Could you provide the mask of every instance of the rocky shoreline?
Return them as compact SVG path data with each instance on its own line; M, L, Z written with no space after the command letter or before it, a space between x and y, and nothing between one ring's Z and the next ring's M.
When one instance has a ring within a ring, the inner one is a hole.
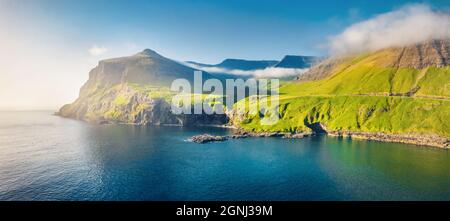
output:
M325 134L327 135L337 137L365 140L369 140L385 142L391 142L398 143L411 144L423 146L428 146L441 148L446 149L450 149L450 139L445 138L438 136L430 136L410 134L394 134L376 133L364 132L342 131L332 131ZM266 132L259 133L242 131L243 130L238 130L237 132L231 135L225 135L223 136L207 134L198 135L191 137L190 141L197 143L202 143L217 142L224 141L232 139L238 139L252 137L279 137L287 139L299 139L316 134L312 132L296 133Z
M334 131L326 133L330 136L341 137L347 137L353 139L369 140L387 142L410 144L435 147L446 149L450 149L450 139L442 137L435 135L431 135L425 136L427 135L407 134L391 134L379 133L365 132L343 131Z
M218 136L220 135L212 135L208 134L196 135L190 138L189 140L196 143L203 143L216 142L225 141L231 139L237 139L253 137L279 137L287 139L297 139L304 138L304 137L312 135L313 134L308 132L302 133L290 133L268 132L258 133L252 132L238 131L234 134L230 135Z

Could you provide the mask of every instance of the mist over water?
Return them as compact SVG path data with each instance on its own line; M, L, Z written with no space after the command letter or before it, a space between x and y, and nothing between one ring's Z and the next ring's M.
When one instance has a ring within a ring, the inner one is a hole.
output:
M0 112L0 200L409 200L450 200L450 153L445 150L400 144L348 140L320 136L294 140L275 138L254 138L234 140L218 143L198 144L185 141L191 136L203 133L226 134L232 131L218 128L192 128L115 125L94 125L55 116L50 112Z

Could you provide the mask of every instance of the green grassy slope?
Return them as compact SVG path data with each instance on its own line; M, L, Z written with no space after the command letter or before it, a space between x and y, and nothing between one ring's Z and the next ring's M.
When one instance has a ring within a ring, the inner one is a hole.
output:
M279 115L280 119L276 124L265 126L260 124L260 119L274 113L273 109L261 114L249 112L244 105L258 105L256 101L243 100L235 104L234 124L251 131L273 131L291 132L310 131L309 125L315 123L322 123L328 130L337 131L350 131L381 132L394 134L402 133L434 134L450 138L450 67L426 67L421 69L392 66L392 51L386 50L377 53L365 54L347 59L332 69L331 73L321 80L295 82L289 83L280 88L279 104Z
M243 108L244 103L248 103L249 100L242 101L236 104L236 110L243 111L244 119L238 123L242 128L253 131L261 132L265 131L294 132L311 131L307 125L315 123L320 123L325 124L328 130L337 131L359 131L393 133L408 133L435 134L443 136L450 137L450 126L448 119L450 119L450 102L445 100L439 100L420 98L385 97L379 96L310 96L290 97L280 96L280 103L279 120L275 125L260 125L260 119L270 112L274 113L274 110L266 110L266 114L260 114L253 112L245 111ZM251 102L250 105L256 105L256 102Z

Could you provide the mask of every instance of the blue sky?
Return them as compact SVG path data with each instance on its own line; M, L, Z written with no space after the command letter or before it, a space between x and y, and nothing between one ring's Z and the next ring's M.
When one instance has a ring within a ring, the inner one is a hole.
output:
M26 23L46 27L54 27L50 32L65 40L67 44L76 45L76 49L82 49L94 45L107 48L111 55L146 48L154 49L167 56L181 60L192 60L209 63L216 63L225 58L230 57L253 59L280 59L284 54L324 55L326 51L320 46L329 36L337 33L350 24L393 9L415 1L363 1L357 0L335 1L279 1L265 0L253 1L179 0L171 1L77 0L39 0L25 1L19 0L9 5L10 13L22 19L31 19ZM449 7L444 1L425 1L434 7Z
M88 78L88 73L101 59L131 55L146 48L154 49L166 57L182 61L188 60L206 63L218 63L227 58L262 59L281 59L286 54L307 55L326 55L329 50L325 45L330 42L330 36L337 36L353 24L371 19L378 15L393 11L413 3L424 3L432 8L450 12L448 0L413 1L393 0L388 1L368 0L325 1L225 0L221 1L213 0L151 0L145 1L133 0L0 0L0 109L55 109L66 103L73 101L78 95L79 88ZM354 48L360 43L347 40L350 35L347 33L334 41L334 47L340 50ZM440 23L435 24L426 9L421 9L422 13L428 16L428 22L439 29ZM378 47L380 42L376 42L370 47ZM346 43L345 47L339 47L341 41ZM367 35L373 32L363 29ZM381 42L383 46L392 42ZM392 37L399 36L393 32Z

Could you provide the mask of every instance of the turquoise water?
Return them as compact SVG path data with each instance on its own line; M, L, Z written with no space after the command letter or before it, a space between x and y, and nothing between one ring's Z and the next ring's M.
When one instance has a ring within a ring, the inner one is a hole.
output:
M197 144L186 141L190 136L206 132L225 135L231 131L218 128L191 128L118 125L93 125L78 121L52 116L52 112L0 112L0 200L450 200L450 151L410 145L349 140L319 136L295 140L286 140L279 138L253 138L227 141L219 143Z

